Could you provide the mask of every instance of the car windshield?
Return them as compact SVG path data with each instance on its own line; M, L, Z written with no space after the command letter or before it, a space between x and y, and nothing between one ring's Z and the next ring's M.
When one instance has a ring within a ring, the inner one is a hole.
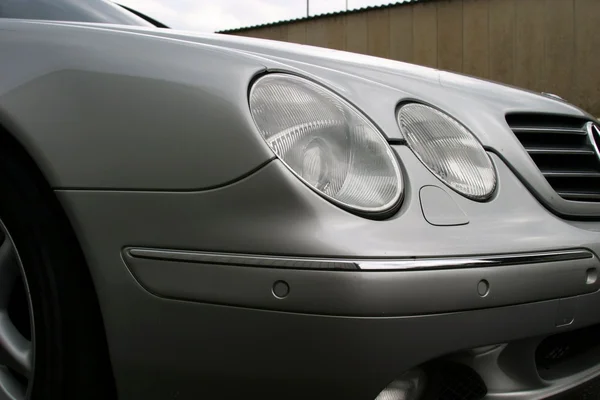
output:
M104 0L0 0L0 18L7 18L64 21L89 22L141 26L155 26L131 12L111 2Z

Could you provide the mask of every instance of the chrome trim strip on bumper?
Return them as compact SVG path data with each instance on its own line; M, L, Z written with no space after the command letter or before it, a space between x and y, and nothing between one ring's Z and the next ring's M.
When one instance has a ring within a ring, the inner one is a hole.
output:
M351 261L347 260L319 260L205 253L141 249L124 249L123 259L131 274L144 289L158 297L256 309L338 316L393 316L420 315L498 307L562 298L566 302L600 290L600 262L590 251L574 250L514 255L437 259ZM577 316L569 311L577 309L566 303L557 308L556 324L562 326L571 324ZM342 268L374 268L370 270L336 269L340 264Z
M219 264L236 266L324 270L335 270L402 271L431 270L465 268L498 267L521 264L531 264L589 259L594 257L593 253L584 249L577 249L511 254L438 258L382 259L341 259L298 257L290 257L263 255L235 254L194 251L166 250L140 248L126 248L124 252L132 257L137 258L212 264Z

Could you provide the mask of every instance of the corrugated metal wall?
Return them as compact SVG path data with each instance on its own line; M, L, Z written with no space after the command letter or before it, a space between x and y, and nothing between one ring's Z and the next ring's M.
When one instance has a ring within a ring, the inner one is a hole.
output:
M439 0L323 17L234 32L230 34L265 38L321 46L384 57L469 74L539 91L552 92L600 117L600 0Z

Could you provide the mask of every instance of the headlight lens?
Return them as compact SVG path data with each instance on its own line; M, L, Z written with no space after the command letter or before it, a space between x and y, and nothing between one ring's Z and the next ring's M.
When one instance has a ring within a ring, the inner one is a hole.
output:
M490 158L483 147L471 133L461 124L451 117L431 107L421 104L411 103L401 107L397 116L399 125L408 145L425 166L436 176L450 187L468 198L479 201L484 201L492 195L496 187L496 173Z
M312 188L328 199L346 208L368 213L380 213L389 210L399 203L403 188L399 164L387 142L377 128L353 106L331 91L309 80L292 75L274 73L259 78L251 88L249 101L251 113L261 135L274 152L293 172Z

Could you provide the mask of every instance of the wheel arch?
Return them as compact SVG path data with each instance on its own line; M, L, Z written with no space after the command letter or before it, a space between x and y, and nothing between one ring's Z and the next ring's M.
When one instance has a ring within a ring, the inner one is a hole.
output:
M75 230L68 211L56 195L52 187L51 180L52 173L49 168L44 168L45 161L41 161L39 153L28 143L23 139L27 135L19 135L19 128L0 110L0 158L3 151L10 151L18 158L20 166L29 177L33 179L46 196L44 200L50 202L50 206L56 214L64 228L63 232L69 236L65 239L69 241L72 246L74 255L79 259L78 265L82 266L83 274L79 276L85 278L83 284L89 288L90 302L94 305L94 309L89 311L95 314L95 318L102 328L98 335L99 342L106 354L110 371L106 372L110 379L110 383L115 389L115 382L113 369L107 342L104 320L98 297L96 285L92 276L87 259Z

